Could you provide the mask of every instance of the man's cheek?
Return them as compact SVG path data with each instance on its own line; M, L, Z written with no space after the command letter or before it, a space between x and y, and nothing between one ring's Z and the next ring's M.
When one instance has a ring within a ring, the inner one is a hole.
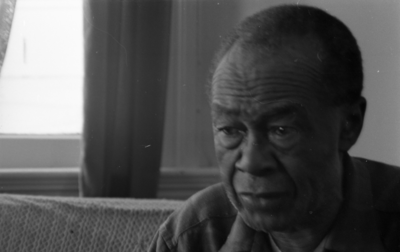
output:
M224 153L226 154L223 154L219 162L221 173L222 174L225 176L230 176L232 173L234 169L234 162L230 156L229 153Z
M224 148L220 147L216 147L216 154L219 165L221 175L223 180L227 181L231 181L231 179L235 170L235 164L237 157L238 156L237 151L231 150L227 150Z

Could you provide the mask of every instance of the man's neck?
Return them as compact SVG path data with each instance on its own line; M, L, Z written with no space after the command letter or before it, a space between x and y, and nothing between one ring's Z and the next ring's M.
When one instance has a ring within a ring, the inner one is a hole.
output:
M317 235L305 234L288 235L280 233L280 234L275 233L271 236L281 252L311 252L315 250L325 237L326 233L322 233Z

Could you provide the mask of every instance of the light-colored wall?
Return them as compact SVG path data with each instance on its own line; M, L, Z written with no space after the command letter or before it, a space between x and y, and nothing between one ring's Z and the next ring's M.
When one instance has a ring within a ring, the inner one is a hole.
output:
M162 167L192 168L207 167L216 167L210 113L205 92L205 87L213 54L217 49L221 39L232 25L238 21L239 13L238 1L234 0L224 0L220 1L212 0L177 0L173 2L171 41L170 66L166 114L164 133L163 154Z

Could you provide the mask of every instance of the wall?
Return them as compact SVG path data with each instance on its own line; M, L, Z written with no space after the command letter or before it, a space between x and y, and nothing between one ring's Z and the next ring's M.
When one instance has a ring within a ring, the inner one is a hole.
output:
M214 155L213 140L209 108L205 91L209 70L213 55L220 42L221 38L238 19L239 13L238 1L231 0L213 1L178 1L173 1L173 16L171 36L171 50L170 71L164 135L163 157L162 166L184 168L217 167Z

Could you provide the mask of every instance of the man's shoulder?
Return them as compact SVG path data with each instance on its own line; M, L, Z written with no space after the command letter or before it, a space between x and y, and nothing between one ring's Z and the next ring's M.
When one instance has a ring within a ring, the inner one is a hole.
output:
M400 169L399 167L361 158L353 158L353 163L357 166L363 169L368 169L368 173L371 187L371 191L373 198L373 206L376 212L377 222L377 229L380 230L380 238L388 251L398 251L400 243Z
M230 202L221 183L206 188L190 197L181 208L172 213L160 228L159 232L165 242L171 247L177 246L178 242L182 243L186 243L188 239L203 239L203 242L207 242L207 239L216 240L215 233L219 235L223 236L229 232L231 225L236 217L237 211ZM204 235L204 229L208 229L210 237L198 237ZM195 240L190 242L196 244Z
M368 169L371 183L371 192L372 190L374 204L376 209L379 210L391 212L400 212L400 167L379 162L363 158L352 158L355 165L364 169Z

